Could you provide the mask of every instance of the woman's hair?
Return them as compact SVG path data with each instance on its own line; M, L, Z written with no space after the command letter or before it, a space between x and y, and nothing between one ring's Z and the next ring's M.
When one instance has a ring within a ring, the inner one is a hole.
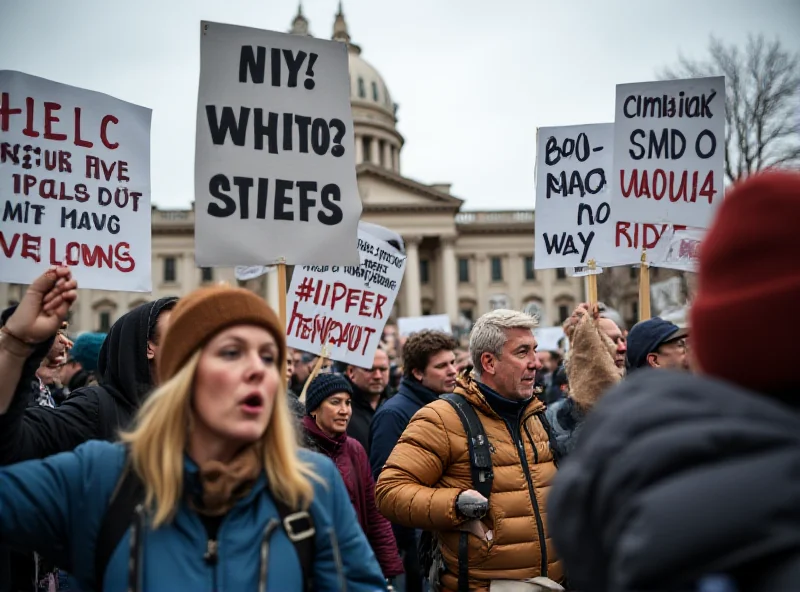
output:
M192 423L192 397L196 372L202 351L198 349L172 378L157 389L145 402L139 411L134 429L121 434L122 441L129 444L132 466L144 483L146 495L145 506L154 511L153 529L168 522L174 517L183 494L184 454L187 447ZM272 495L292 508L307 509L313 498L312 480L321 482L312 467L298 458L298 445L293 420L290 415L285 387L280 381L269 422L261 439L255 444L263 459L269 487Z

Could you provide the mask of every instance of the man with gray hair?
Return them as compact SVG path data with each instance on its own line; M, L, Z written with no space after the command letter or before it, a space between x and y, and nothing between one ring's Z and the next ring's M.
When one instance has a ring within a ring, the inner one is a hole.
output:
M386 462L376 487L376 501L381 512L392 522L432 532L435 550L431 578L431 589L463 590L486 589L495 580L526 581L532 590L562 590L563 571L552 546L545 517L547 493L556 474L544 404L533 396L536 372L540 365L536 357L535 318L519 311L500 309L483 315L475 324L470 335L470 355L474 367L471 373L460 374L455 388L456 400L437 400L417 411ZM467 434L463 422L470 414L463 406L471 408L485 435ZM483 463L480 471L476 457Z

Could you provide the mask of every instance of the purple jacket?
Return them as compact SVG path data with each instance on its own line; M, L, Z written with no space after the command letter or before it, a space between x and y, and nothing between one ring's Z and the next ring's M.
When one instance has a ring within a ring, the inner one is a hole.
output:
M366 452L361 444L355 439L343 434L332 439L320 429L313 418L306 416L303 420L303 426L309 442L313 447L333 460L342 477L361 526L380 564L384 577L389 578L402 574L404 570L390 523L377 509L375 499L375 486Z

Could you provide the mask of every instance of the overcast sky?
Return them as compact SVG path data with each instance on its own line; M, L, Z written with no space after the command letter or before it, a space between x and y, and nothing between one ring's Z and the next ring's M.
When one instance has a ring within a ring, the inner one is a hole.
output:
M405 0L401 1L345 0L344 9L352 39L363 48L362 56L382 74L399 109L399 130L406 140L401 159L402 174L425 183L452 182L454 195L466 200L465 209L533 209L534 200L535 131L536 127L613 121L615 84L653 79L660 68L674 62L680 51L687 56L703 56L711 33L729 42L744 43L750 32L779 38L791 50L800 52L800 0L563 0L558 2L535 0ZM0 69L13 69L106 93L153 109L152 138L152 198L159 207L186 208L193 199L194 142L199 63L199 23L201 19L286 31L297 10L297 0L141 0L130 2L106 0L0 0ZM314 36L330 38L337 0L304 0L303 7Z

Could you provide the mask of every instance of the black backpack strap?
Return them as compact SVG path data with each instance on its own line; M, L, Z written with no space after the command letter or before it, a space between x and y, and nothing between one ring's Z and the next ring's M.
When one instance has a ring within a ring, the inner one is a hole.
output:
M562 458L561 449L554 430L549 420L546 415L546 410L536 413L536 417L538 417L548 435L550 448L553 455L555 466L558 468Z
M463 425L467 439L472 477L472 487L488 500L490 496L493 482L493 473L490 446L483 426L474 409L462 395L451 393L441 397L454 407Z
M489 442L482 424L474 409L462 395L451 393L439 397L450 403L456 411L462 423L467 440L472 478L472 487L488 500L490 496L493 482L493 475L491 453ZM469 548L468 534L465 530L460 533L459 547L458 592L465 592L469 591L469 559L468 554Z
M104 575L111 556L122 538L133 522L136 512L136 507L144 500L145 494L144 486L139 477L130 464L130 458L126 450L125 464L103 517L96 541L95 552L95 589L102 592Z
M314 588L313 575L313 566L315 554L315 536L316 532L312 515L307 511L295 511L281 501L274 499L284 529L289 539L294 546L300 563L303 580L303 588L305 592L313 592Z

